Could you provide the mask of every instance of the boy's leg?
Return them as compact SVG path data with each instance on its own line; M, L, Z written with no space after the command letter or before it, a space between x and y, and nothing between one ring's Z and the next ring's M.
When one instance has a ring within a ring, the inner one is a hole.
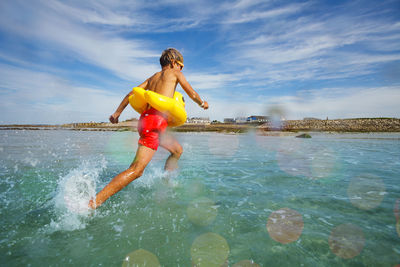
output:
M89 206L94 209L98 207L105 201L114 194L121 190L131 182L141 176L145 168L152 158L156 150L154 150L145 146L139 145L137 150L136 155L134 160L128 169L122 172L116 176L97 194L95 199L96 203L92 200L90 201Z
M182 147L176 139L171 135L167 133L165 133L161 135L160 141L160 145L171 153L171 155L167 158L164 169L168 171L172 171L178 168L178 161L180 157L183 152L183 148Z

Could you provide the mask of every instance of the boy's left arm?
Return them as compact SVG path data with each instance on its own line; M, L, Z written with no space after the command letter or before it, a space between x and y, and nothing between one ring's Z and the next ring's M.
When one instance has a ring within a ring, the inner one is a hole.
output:
M197 92L194 90L186 79L184 75L180 72L179 73L178 71L177 76L178 81L182 88L194 102L204 109L208 109L209 106L207 101L203 101Z

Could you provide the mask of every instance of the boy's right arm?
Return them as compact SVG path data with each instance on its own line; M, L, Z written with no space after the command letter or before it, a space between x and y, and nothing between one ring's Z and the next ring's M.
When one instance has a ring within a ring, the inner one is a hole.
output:
M132 91L126 95L120 104L117 109L109 118L110 122L114 124L118 123L118 119L122 112L126 107L129 103L129 98L133 93Z
M118 119L122 112L126 107L129 103L129 97L133 94L133 90L126 95L120 104L117 109L109 118L110 122L114 124L118 123ZM147 79L146 81L139 85L138 87L140 87L146 89L148 81Z
M204 109L208 109L209 106L208 105L207 101L203 101L200 97L198 93L194 90L181 72L177 72L177 78L179 83L183 89L191 99Z

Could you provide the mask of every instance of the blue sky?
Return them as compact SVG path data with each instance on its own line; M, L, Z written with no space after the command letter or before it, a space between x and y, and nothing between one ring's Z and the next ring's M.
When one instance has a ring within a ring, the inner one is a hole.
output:
M184 74L197 92L210 103L210 110L204 111L186 97L188 117L200 116L220 120L226 117L281 114L287 119L300 119L304 117L333 118L378 117L400 117L400 1L267 1L253 0L223 1L176 0L158 1L105 1L99 0L77 1L38 0L34 1L5 0L0 3L0 123L60 123L94 121L106 121L129 91L160 69L159 56L166 47L174 47L181 51L185 60ZM139 116L128 107L120 119L125 119Z

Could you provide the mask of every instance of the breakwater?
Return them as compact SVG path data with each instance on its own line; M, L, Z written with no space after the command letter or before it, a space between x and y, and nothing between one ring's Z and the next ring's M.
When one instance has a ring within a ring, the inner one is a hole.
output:
M394 118L361 118L357 119L345 119L323 120L287 120L282 123L282 130L289 131L316 131L349 132L400 132L400 119ZM265 129L272 130L272 128L267 125Z

